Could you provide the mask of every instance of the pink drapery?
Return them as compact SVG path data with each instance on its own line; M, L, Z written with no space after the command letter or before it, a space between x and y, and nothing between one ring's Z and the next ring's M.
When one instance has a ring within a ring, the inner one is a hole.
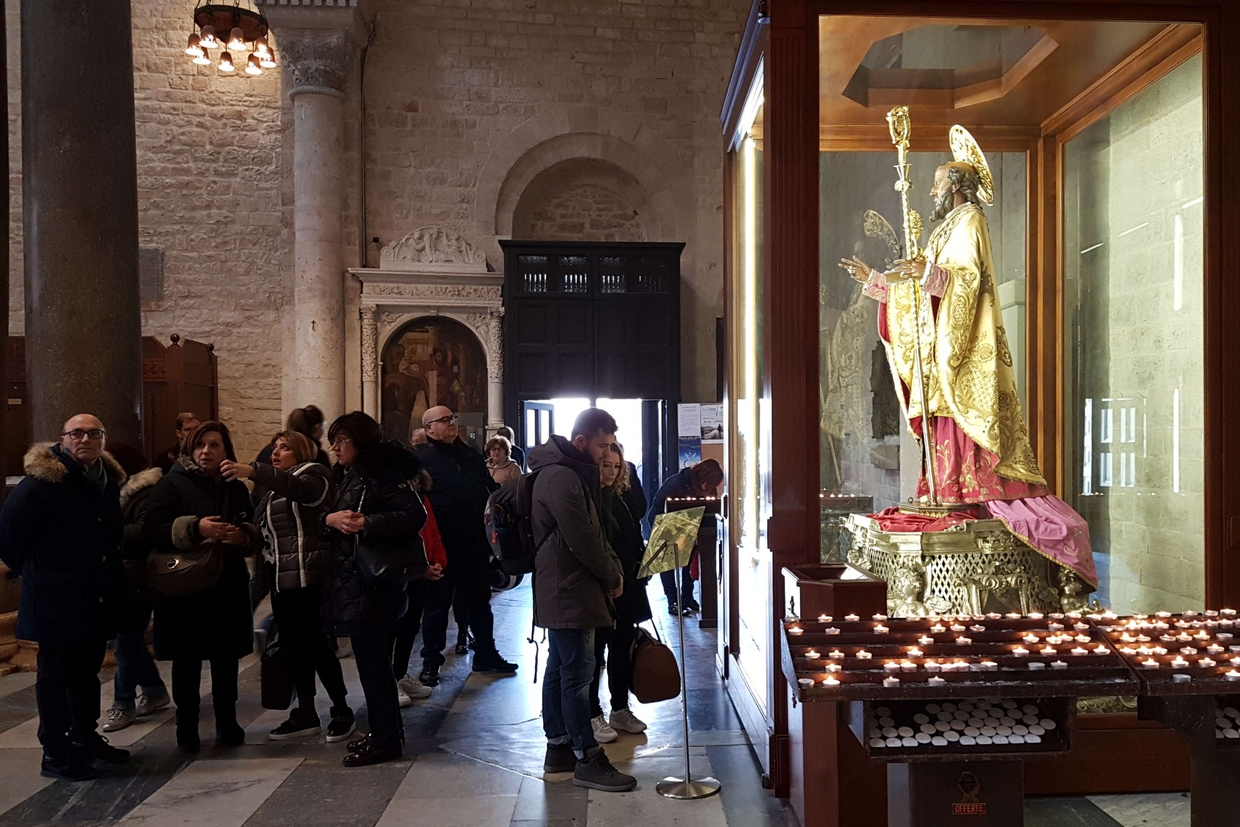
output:
M974 504L977 508L946 518L921 518L922 522L889 509L874 516L884 531L933 531L944 530L967 520L993 516L1036 551L1075 572L1096 589L1098 582L1087 522L1066 503L1051 493L1047 487L1001 477L994 471L1000 461L997 456L977 445L951 417L931 417L936 488L939 501L948 504ZM885 301L878 313L880 337L888 341ZM929 490L923 467L917 487L918 497L928 496ZM909 423L916 434L922 436L922 418L917 416ZM937 312L938 299L931 296L932 312ZM909 388L902 387L906 401Z

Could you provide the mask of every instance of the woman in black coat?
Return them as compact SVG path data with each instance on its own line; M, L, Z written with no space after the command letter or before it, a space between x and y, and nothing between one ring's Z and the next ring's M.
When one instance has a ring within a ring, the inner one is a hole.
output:
M415 575L435 580L442 574L438 566L428 568L420 532L427 518L425 509L409 481L420 474L421 464L415 455L398 444L384 442L380 424L364 413L355 412L339 417L330 428L329 441L338 461L333 471L333 493L322 528L331 543L335 574L328 586L328 609L336 634L350 636L369 716L371 734L351 743L343 764L349 767L367 766L401 757L404 732L391 662L392 647L408 603L404 583L374 574L359 556L359 548L398 553L412 564Z
M636 481L630 479L630 466L625 462L622 446L613 443L610 456L600 466L600 482L602 486L601 524L608 542L621 561L624 577L623 593L614 601L616 620L614 628L595 630L595 670L590 689L591 711L596 737L602 744L616 739L616 730L637 734L645 731L647 726L628 709L628 698L631 675L630 654L637 624L653 617L645 589L650 578L638 579L638 573L645 549L640 526L640 515L635 515L627 504L627 493ZM600 683L605 651L611 706L610 719L604 717L599 697Z
M239 660L253 650L252 623L248 571L245 558L261 547L261 537L250 522L250 498L244 483L222 478L221 462L236 459L228 429L220 422L204 422L194 429L185 442L191 453L180 458L156 486L146 512L146 533L156 552L182 552L212 546L211 553L223 556L222 572L214 584L198 592L173 597L159 595L155 601L154 639L156 658L172 661L173 698L177 707L177 742L183 752L197 752L200 746L198 732L202 660L210 661L217 741L229 745L241 745L245 733L236 720Z

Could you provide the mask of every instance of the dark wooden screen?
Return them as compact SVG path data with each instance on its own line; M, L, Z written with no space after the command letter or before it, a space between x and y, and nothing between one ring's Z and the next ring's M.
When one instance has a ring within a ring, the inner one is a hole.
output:
M680 398L680 357L679 261L683 243L575 243L500 241L505 255L505 416L509 423L517 423L521 401L569 397L596 397L661 399L673 406Z

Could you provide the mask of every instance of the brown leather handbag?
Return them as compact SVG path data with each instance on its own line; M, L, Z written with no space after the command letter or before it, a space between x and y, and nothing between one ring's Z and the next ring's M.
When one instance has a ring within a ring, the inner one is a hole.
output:
M653 634L638 625L631 653L631 690L638 701L644 704L672 699L679 696L681 688L680 671L674 653Z

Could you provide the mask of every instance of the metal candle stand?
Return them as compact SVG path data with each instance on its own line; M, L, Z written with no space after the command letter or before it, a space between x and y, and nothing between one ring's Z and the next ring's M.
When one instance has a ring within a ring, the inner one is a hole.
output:
M655 786L657 791L662 797L678 800L695 800L712 796L720 791L721 785L717 779L708 776L696 779L692 777L691 766L687 701L687 658L685 654L684 629L684 610L680 603L682 592L682 566L676 565L674 569L676 582L678 633L680 657L681 696L685 767L683 778L672 776L666 777ZM665 512L684 509L678 508L669 509L665 502ZM694 500L692 502L706 502Z

